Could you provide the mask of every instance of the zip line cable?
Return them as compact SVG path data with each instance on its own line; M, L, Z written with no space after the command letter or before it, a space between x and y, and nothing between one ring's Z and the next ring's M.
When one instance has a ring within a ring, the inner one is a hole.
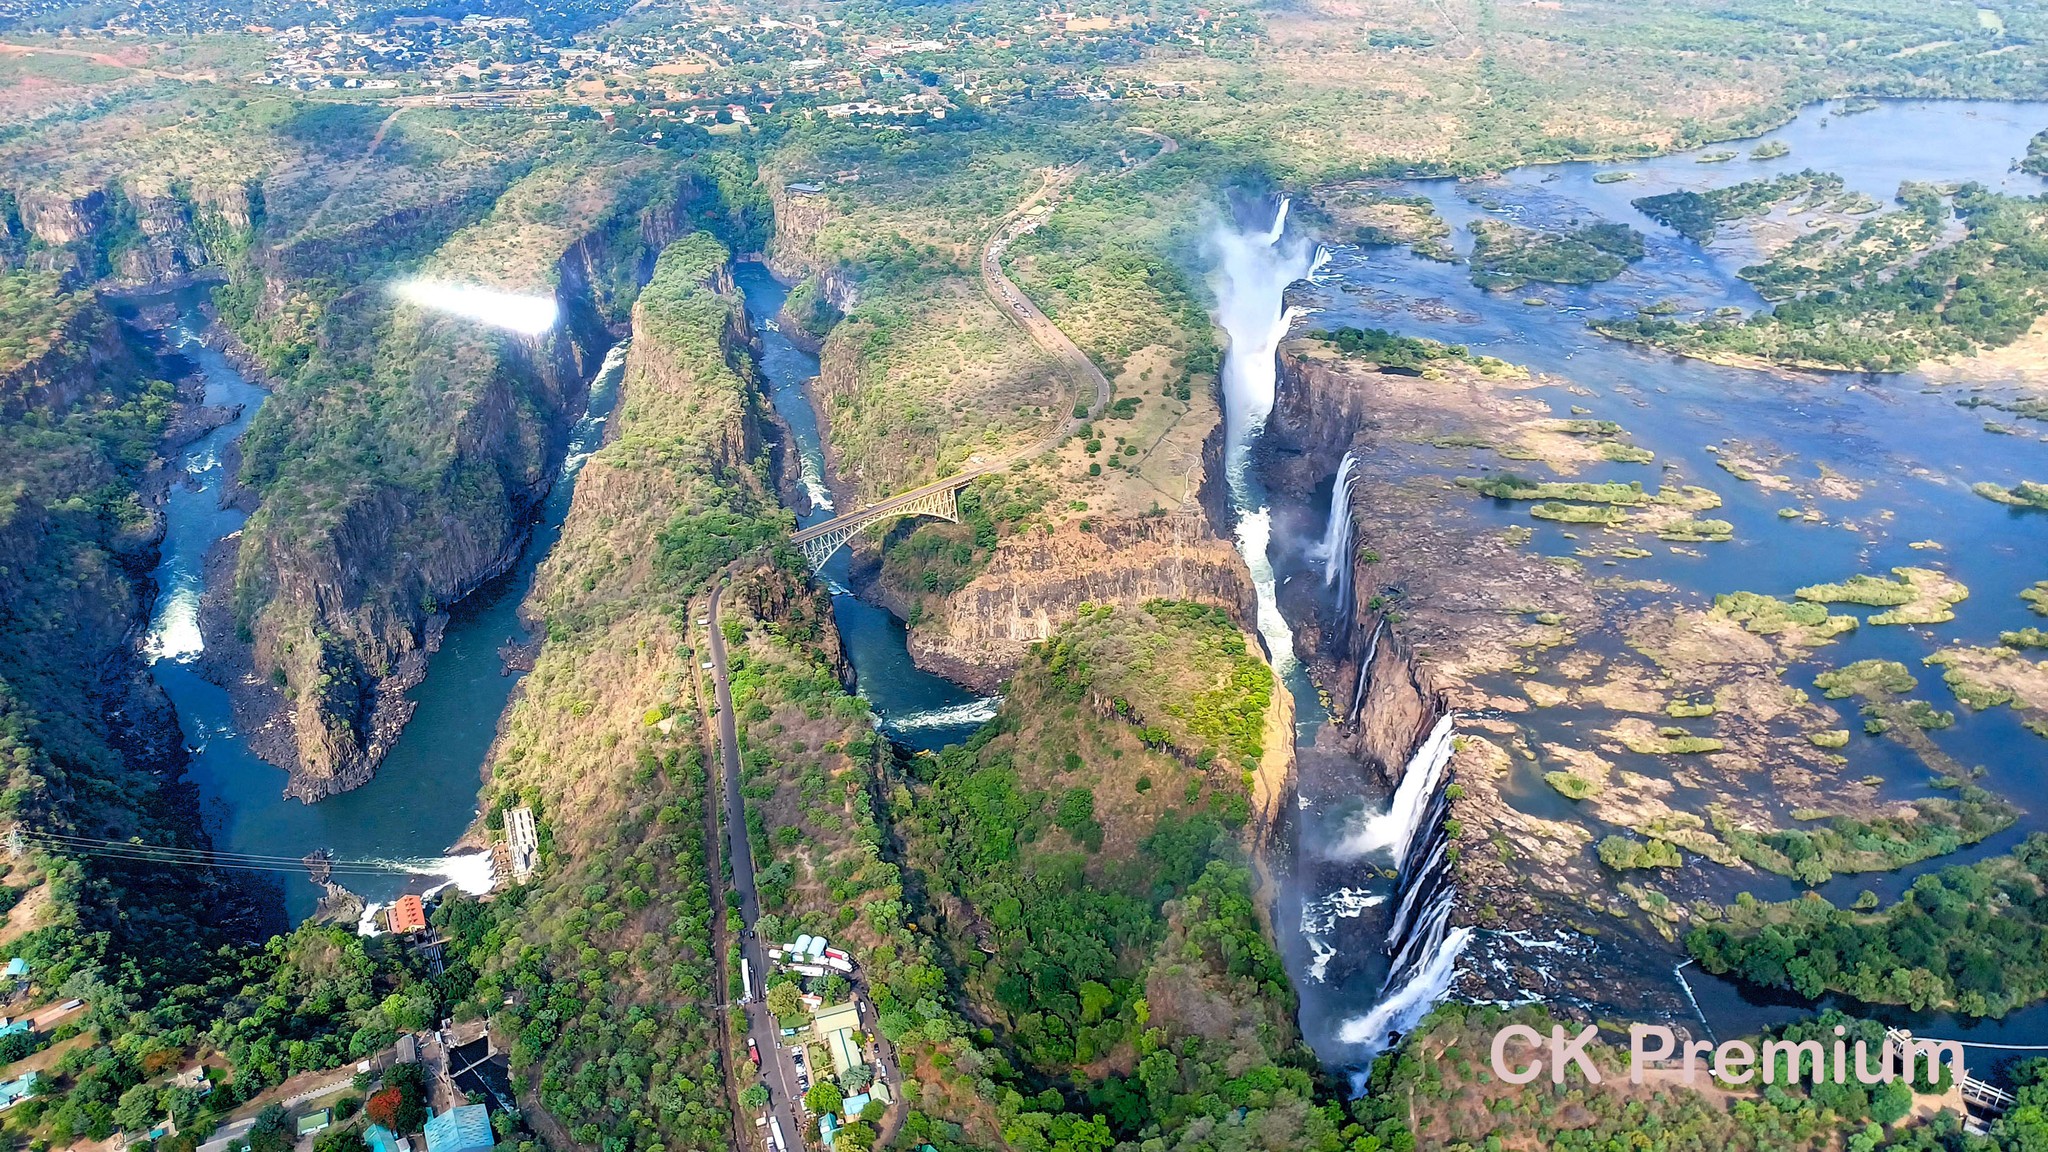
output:
M252 863L260 862L302 866L306 861L306 857L191 848L73 836L35 831L24 831L19 834L25 839L50 846L88 850L106 849L209 861L218 860ZM397 866L396 862L365 860L336 860L329 862L338 867L366 867L386 869Z
M306 857L148 844L127 840L112 840L33 830L21 830L18 835L43 842L53 842L61 846L101 847L213 859L282 862L296 865L304 862ZM400 866L402 862L383 860L333 860L333 864L344 867L357 866L386 868Z

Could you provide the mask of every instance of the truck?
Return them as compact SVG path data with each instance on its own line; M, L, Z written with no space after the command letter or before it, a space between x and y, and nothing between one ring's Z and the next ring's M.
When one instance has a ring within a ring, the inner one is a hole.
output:
M749 1058L756 1068L761 1067L762 1060L755 1040L750 1037L747 1042L748 1052Z

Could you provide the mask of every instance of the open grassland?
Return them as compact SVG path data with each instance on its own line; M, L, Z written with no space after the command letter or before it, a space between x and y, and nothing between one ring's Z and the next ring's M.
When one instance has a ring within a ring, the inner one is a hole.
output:
M1145 109L1142 121L1187 141L1208 140L1239 156L1316 177L1416 170L1469 174L1521 162L1670 150L1758 131L1805 101L1853 90L1876 94L2017 96L2039 92L2035 47L2014 41L2037 16L2007 22L2005 37L1979 25L1969 8L1926 3L1837 7L1811 14L1773 3L1633 5L1610 0L1564 5L1450 0L1421 8L1379 0L1357 3L1326 0L1263 13L1265 35L1238 56L1167 51L1128 66L1128 71L1182 93Z

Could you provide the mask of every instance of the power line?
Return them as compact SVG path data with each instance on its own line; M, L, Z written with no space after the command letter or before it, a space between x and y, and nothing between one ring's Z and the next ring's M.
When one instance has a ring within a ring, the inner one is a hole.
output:
M41 841L57 842L66 846L105 847L128 849L145 849L151 851L178 855L299 863L304 857L271 854L261 854L142 843L132 840L118 840L86 837L36 830L25 830L20 834Z

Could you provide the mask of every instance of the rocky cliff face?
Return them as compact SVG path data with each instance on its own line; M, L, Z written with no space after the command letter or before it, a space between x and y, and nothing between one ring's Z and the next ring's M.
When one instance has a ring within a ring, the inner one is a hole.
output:
M19 249L19 258L29 266L62 273L75 282L102 282L122 286L156 285L193 276L214 260L212 249L231 236L247 234L260 210L260 191L241 183L153 188L116 183L67 194L25 192L9 193L26 244Z
M139 368L118 324L92 292L58 294L49 304L47 329L37 333L21 359L0 371L0 420L17 420L28 412L62 413L70 410L90 394L108 389L109 385L131 379Z
M276 734L257 749L292 772L287 794L310 801L366 783L413 712L405 692L421 681L452 606L516 564L536 510L555 477L561 444L582 407L589 379L609 342L587 289L570 268L561 277L562 325L544 337L497 337L463 387L450 390L452 446L426 493L373 483L353 493L324 530L311 535L272 533L260 510L242 544L236 579L238 597L261 599L251 629L255 667L283 672L288 728L251 715L249 728ZM436 346L422 342L422 357L435 356Z
M685 231L685 204L696 191L686 185L678 197L657 202L576 240L558 259L555 278L560 324L543 337L465 335L450 349L423 333L413 362L446 365L457 378L443 386L453 442L425 491L389 483L361 482L326 528L316 534L277 532L259 511L242 545L235 583L253 641L249 656L256 670L282 672L284 695L246 693L245 728L270 735L252 742L258 752L292 772L287 794L310 801L366 783L412 715L406 692L421 681L453 605L514 567L556 473L566 432L585 407L588 383L612 339L605 319L623 309L621 290L647 282L660 250ZM751 460L760 450L760 427L748 421L749 442L730 446L736 459ZM720 265L714 288L727 297L733 292L729 270ZM741 314L731 337L749 340Z
M1029 645L1046 638L1084 602L1136 605L1158 596L1220 604L1241 621L1250 620L1252 609L1248 578L1237 552L1216 532L1205 514L1195 510L1167 517L1097 522L1090 531L1071 521L1048 536L1032 535L1008 538L998 546L986 569L911 629L909 649L917 664L983 691L992 691L1015 667Z

